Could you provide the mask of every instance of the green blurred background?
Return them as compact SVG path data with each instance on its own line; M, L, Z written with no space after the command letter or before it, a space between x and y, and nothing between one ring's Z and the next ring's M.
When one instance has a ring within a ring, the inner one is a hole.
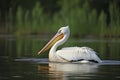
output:
M120 0L33 0L0 0L0 34L9 34L17 36L30 35L40 35L53 33L57 31L60 27L68 25L70 26L71 32L72 37L78 38L81 37L85 37L104 38L113 38L120 37Z

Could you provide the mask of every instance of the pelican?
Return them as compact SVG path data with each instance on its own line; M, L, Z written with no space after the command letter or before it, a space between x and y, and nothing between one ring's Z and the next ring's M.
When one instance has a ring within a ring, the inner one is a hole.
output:
M98 63L102 62L100 58L96 55L96 52L92 49L88 47L67 47L60 49L62 50L57 50L57 47L61 45L66 42L69 37L70 33L69 26L64 26L66 27L61 27L53 38L39 51L38 54L39 55L43 53L50 48L51 48L49 52L49 61L56 62L77 62L84 63L93 62Z

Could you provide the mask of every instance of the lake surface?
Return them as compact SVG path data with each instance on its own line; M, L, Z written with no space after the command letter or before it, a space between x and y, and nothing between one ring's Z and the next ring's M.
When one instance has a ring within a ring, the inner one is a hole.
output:
M0 37L0 50L1 48L0 57L0 80L120 80L120 40L118 39L110 39L106 40L98 39L94 40L90 39L69 39L64 45L59 47L59 49L63 47L72 46L87 46L92 48L96 51L98 56L102 59L103 62L99 64L92 64L94 63L89 64L65 63L53 63L48 61L48 51L43 54L44 55L38 56L37 53L46 43L49 39L43 38L33 37L35 36L18 38L9 36L6 37Z

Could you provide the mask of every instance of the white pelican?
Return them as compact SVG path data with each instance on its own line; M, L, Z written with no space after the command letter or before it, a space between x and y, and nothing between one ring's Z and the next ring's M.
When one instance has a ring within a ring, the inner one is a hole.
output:
M57 50L56 52L57 47L61 45L66 42L69 37L70 33L69 26L65 26L67 27L61 27L58 31L56 35L38 52L39 55L43 53L43 52L47 50L51 47L52 47L49 52L49 61L56 62L79 62L83 63L94 62L98 63L102 62L100 58L96 55L96 53L93 49L86 47L70 47L62 48L61 50Z

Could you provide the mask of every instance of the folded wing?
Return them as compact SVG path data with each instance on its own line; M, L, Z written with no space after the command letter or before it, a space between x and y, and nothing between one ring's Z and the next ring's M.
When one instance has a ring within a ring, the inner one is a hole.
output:
M74 61L85 60L89 60L87 61L93 60L98 62L102 62L96 54L96 53L93 49L86 47L68 47L64 48L60 50L58 50L56 54L60 57L68 61Z

